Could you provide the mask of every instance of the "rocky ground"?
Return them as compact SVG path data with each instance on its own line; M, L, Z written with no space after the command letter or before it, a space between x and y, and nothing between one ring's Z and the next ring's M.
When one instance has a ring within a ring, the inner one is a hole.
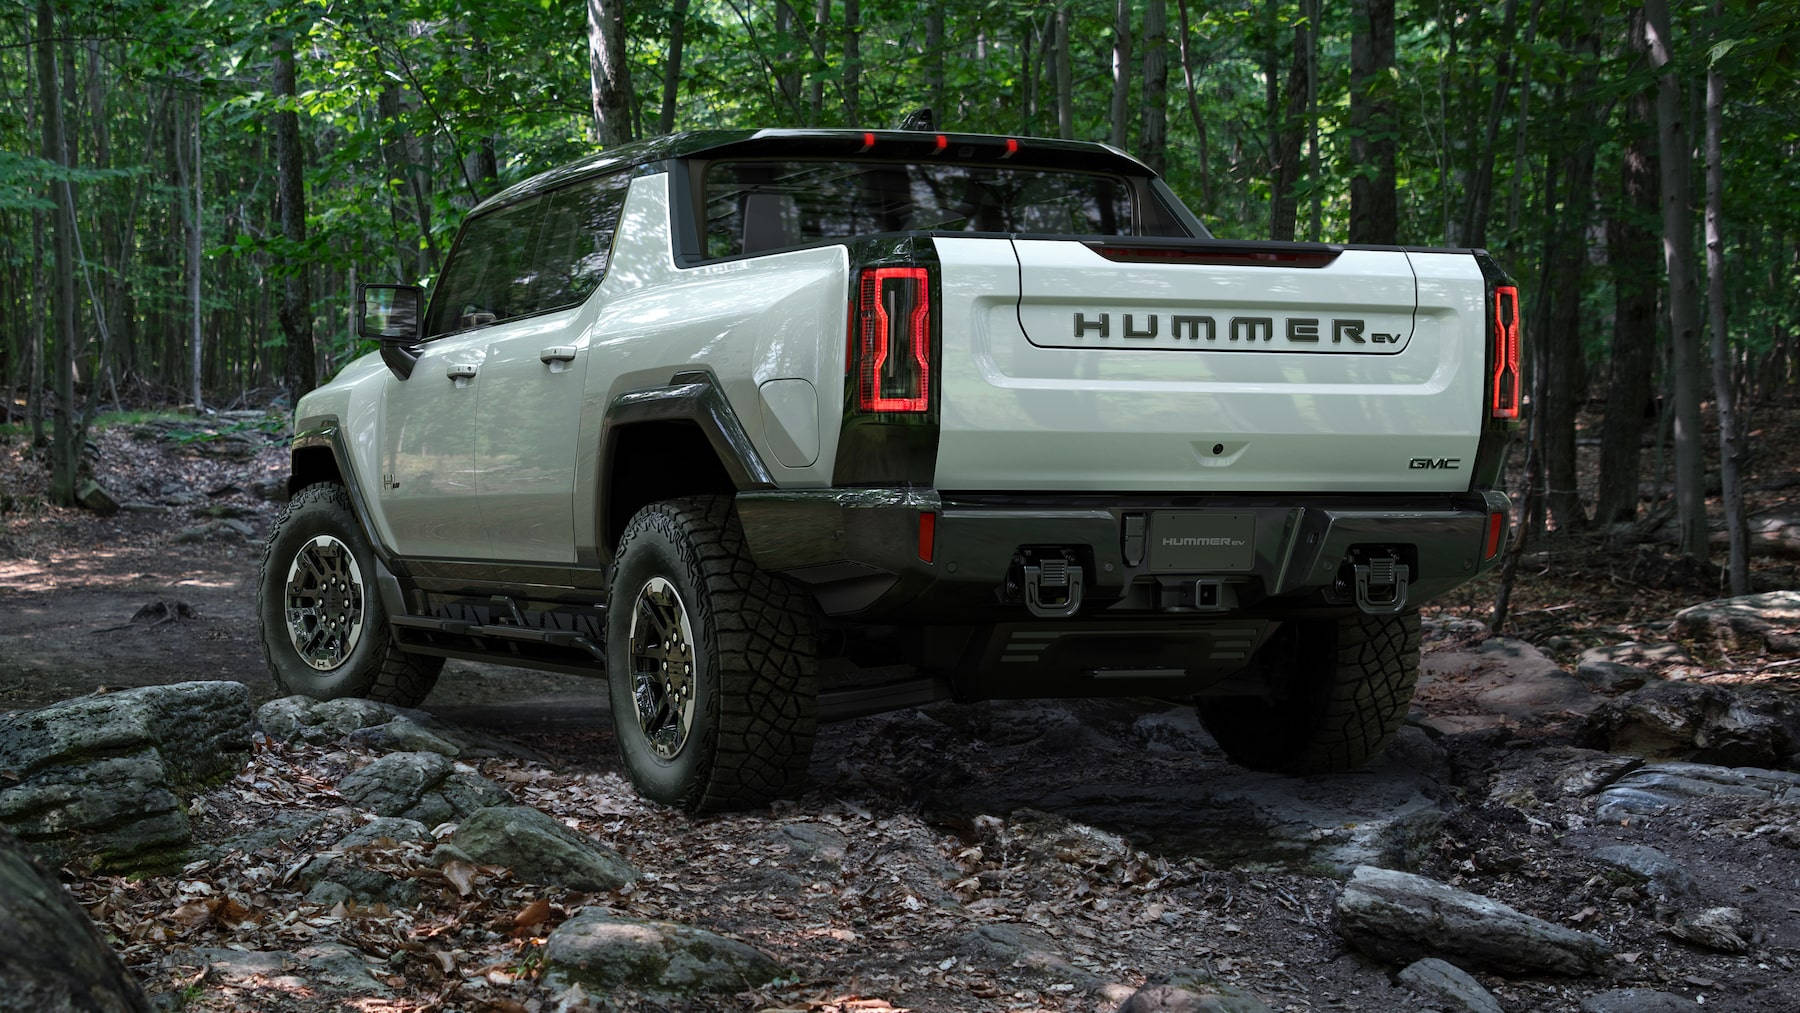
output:
M273 699L251 628L248 592L259 532L273 508L258 492L281 458L254 438L217 457L152 434L112 431L98 439L100 470L129 509L109 519L49 510L24 498L26 467L1 459L0 623L0 727L0 821L63 866L68 887L163 1006L207 1010L647 1009L790 1010L1607 1010L1800 1008L1800 709L1787 689L1800 670L1800 596L1785 593L1687 612L1694 589L1620 580L1522 588L1520 639L1486 638L1462 601L1428 614L1426 671L1409 726L1376 769L1340 777L1283 780L1230 766L1185 707L1156 701L1012 702L903 711L823 728L807 796L772 811L696 820L638 801L618 771L598 686L578 679L454 665L423 712ZM199 679L200 688L119 690L36 711L63 696ZM1800 586L1779 558L1760 571L1769 583ZM89 749L99 714L120 729Z

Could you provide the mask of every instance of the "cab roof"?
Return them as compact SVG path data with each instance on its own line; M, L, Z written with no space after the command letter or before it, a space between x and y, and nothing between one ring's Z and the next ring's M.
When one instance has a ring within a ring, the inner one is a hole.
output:
M919 131L830 129L764 129L680 132L620 145L531 177L482 202L472 213L516 202L581 178L683 158L838 158L877 161L930 161L1003 163L1138 176L1154 175L1144 164L1116 148L1102 143L1030 137Z

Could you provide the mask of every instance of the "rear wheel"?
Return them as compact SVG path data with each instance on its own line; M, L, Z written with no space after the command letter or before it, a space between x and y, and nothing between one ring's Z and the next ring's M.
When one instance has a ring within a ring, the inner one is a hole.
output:
M444 659L407 654L398 649L373 579L377 569L373 552L355 519L346 489L335 483L317 483L298 492L279 517L267 540L259 581L259 615L262 640L272 679L283 692L321 698L362 697L408 707L419 704L434 686Z
M814 609L806 593L782 579L757 570L747 553L730 498L701 497L650 504L632 518L621 537L608 595L607 665L612 715L624 765L639 793L648 798L696 812L758 806L795 792L803 781L816 727L817 695Z
M1201 721L1233 761L1253 769L1299 774L1337 772L1359 768L1379 755L1403 723L1416 685L1420 655L1420 627L1417 612L1391 616L1354 615L1333 621L1302 621L1287 624L1265 650L1272 696L1203 699L1196 705Z

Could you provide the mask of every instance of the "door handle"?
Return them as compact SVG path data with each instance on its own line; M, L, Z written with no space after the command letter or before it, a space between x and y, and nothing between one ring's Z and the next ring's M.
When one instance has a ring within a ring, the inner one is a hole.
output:
M478 372L478 366L471 364L450 364L446 370L446 376L452 380L469 380L475 378Z
M547 364L554 362L570 362L577 356L577 349L572 346L553 346L545 348L540 351L540 362Z

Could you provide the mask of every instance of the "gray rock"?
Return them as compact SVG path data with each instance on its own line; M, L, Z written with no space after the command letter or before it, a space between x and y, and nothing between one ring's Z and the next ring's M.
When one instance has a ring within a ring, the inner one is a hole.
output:
M1409 965L1396 974L1397 981L1446 1013L1502 1013L1502 1008L1496 999L1472 977L1454 965L1437 958L1425 958Z
M551 933L544 946L544 982L554 991L578 985L597 992L623 987L664 994L733 993L762 985L785 973L783 968L769 956L746 944L694 927L666 922L623 919L599 909L583 909Z
M303 866L296 876L302 884L313 884L307 900L327 907L347 898L366 903L379 901L407 906L417 900L419 889L417 881L409 877L396 877L368 867L364 862L362 853L380 848L384 840L395 846L406 843L429 844L433 841L430 830L416 820L383 816L349 832L327 851L317 855Z
M84 481L77 490L76 499L84 507L102 516L109 516L118 512L120 505L116 497L96 481L90 478Z
M1513 974L1548 972L1570 975L1592 973L1606 964L1612 951L1601 938L1526 915L1502 903L1413 874L1364 866L1356 868L1337 900L1338 931L1355 948L1379 960L1406 964L1426 956L1442 955L1467 966Z
M783 824L768 834L767 839L774 843L787 845L790 855L797 858L831 864L841 864L848 853L848 841L843 833L825 824L807 822Z
M1746 954L1756 939L1755 927L1743 910L1735 907L1714 907L1682 917L1670 931L1679 938L1704 948L1730 954Z
M250 749L249 690L237 682L191 682L67 700L44 708L0 716L0 768L17 781L0 789L0 820L45 859L59 865L80 859L118 870L168 865L190 841L190 826L179 799L239 769Z
M1581 1013L1698 1013L1705 1008L1684 997L1670 993L1640 988L1627 988L1606 991L1584 999L1580 1007Z
M1060 947L1046 933L1024 925L998 922L982 925L961 937L956 946L957 952L981 965L993 966L997 971L1020 966L1091 989L1103 982L1097 974L1070 963Z
M1636 689L1650 681L1667 678L1670 669L1694 669L1699 664L1678 645L1629 642L1588 649L1579 656L1574 676L1594 691L1611 694Z
M340 991L362 995L384 996L392 994L391 989L373 976L369 962L360 952L342 944L331 942L321 942L297 951L294 956L305 965L304 974L307 980Z
M1670 901L1694 895L1697 890L1696 881L1687 868L1660 850L1647 846L1623 844L1599 848L1592 855L1595 861L1630 873L1648 884L1653 895Z
M1643 766L1610 785L1599 795L1595 816L1601 822L1615 822L1659 814L1693 799L1727 798L1800 806L1800 774L1757 768L1734 768L1692 763L1662 763Z
M434 752L391 753L344 777L338 784L338 792L348 801L383 816L402 816L432 827L486 807L505 804L512 801L503 788L465 768L459 769L449 758Z
M589 891L613 890L636 879L640 873L617 853L534 808L522 806L498 806L477 810L462 821L450 842L479 863L509 867L517 879L526 882Z
M243 833L220 842L207 850L207 856L217 858L234 851L250 855L272 850L293 848L329 821L329 817L322 813L307 811L276 811L268 814L260 824Z
M1728 654L1747 652L1789 654L1800 653L1800 590L1785 590L1705 602L1682 610L1674 618L1674 631L1694 642L1699 649Z
M405 716L399 716L385 723L358 729L343 738L347 743L378 751L406 751L431 752L454 758L462 754L462 746L422 726Z
M1787 695L1684 682L1656 682L1603 705L1590 714L1584 732L1587 746L1654 758L1668 758L1731 766L1777 766L1791 762L1800 740L1800 705Z
M1234 986L1200 980L1179 984L1171 983L1146 986L1131 995L1118 1009L1117 1013L1272 1013L1271 1008L1255 997Z
M400 712L390 705L360 698L346 698L324 702L300 694L269 701L256 710L257 723L272 739L320 744L335 741L359 729L392 721Z
M0 828L0 1007L37 1013L72 1013L95 1010L146 1013L151 1007L136 979L128 972L83 911L56 878L13 837Z
M436 788L453 772L452 761L443 755L432 752L404 752L382 756L364 767L345 776L338 784L338 792L348 801L383 816L399 816L411 809Z

